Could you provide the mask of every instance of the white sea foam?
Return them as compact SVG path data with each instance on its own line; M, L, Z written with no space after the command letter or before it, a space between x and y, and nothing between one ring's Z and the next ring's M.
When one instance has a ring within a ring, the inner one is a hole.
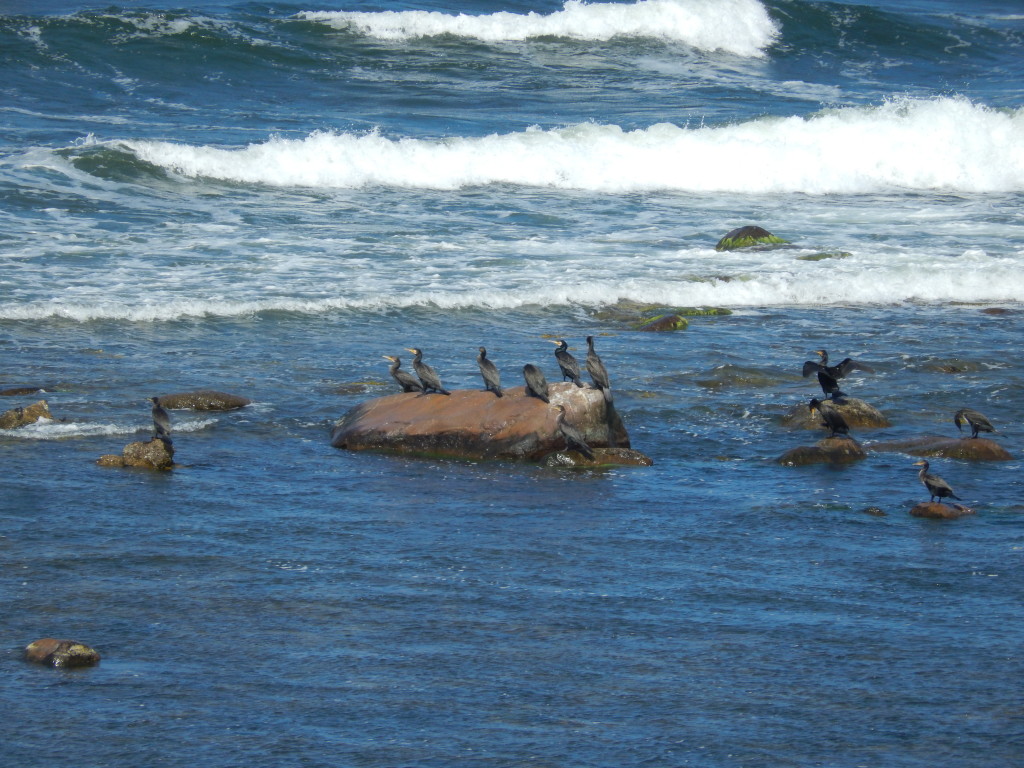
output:
M836 109L804 117L765 118L734 125L691 127L663 124L628 132L615 125L582 124L555 130L534 129L510 134L430 140L410 138L392 139L375 132L364 134L318 132L302 139L275 138L239 149L148 141L126 141L119 144L143 160L185 176L264 185L324 188L396 187L447 190L495 183L613 193L659 190L700 192L846 194L912 190L963 192L1003 192L1024 190L1024 109L997 111L960 98L892 100L880 106Z
M145 424L128 424L66 421L42 419L34 423L11 430L0 430L0 436L12 438L32 440L56 440L83 437L130 435L138 433L151 434L153 429L150 421ZM196 432L216 423L216 419L174 420L174 433Z
M589 3L567 0L562 10L551 14L501 12L479 16L422 11L384 12L301 12L298 17L385 40L401 40L442 35L450 35L492 42L517 41L541 37L556 37L601 41L619 37L641 37L678 41L702 50L720 50L743 56L764 56L764 50L778 37L779 29L758 0L640 0L635 3Z

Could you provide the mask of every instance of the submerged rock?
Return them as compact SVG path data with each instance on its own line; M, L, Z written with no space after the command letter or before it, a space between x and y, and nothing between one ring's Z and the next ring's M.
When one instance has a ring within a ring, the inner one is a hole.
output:
M645 332L658 332L682 330L686 329L689 323L685 318L677 314L670 314L666 315L658 315L643 321L638 325L637 330Z
M73 667L92 666L100 662L100 655L96 650L84 644L69 640L60 640L53 638L43 638L28 645L25 650L24 657L27 661L58 667Z
M1000 444L987 438L973 438L969 437L953 438L943 436L932 435L901 440L885 441L872 444L869 450L881 452L900 452L923 457L936 457L980 461L1001 461L1012 460L1013 456Z
M370 400L348 411L332 431L331 442L334 447L352 450L378 450L404 454L473 459L507 459L537 461L547 454L565 449L565 440L556 428L557 411L553 406L561 404L566 408L565 419L581 433L584 440L592 449L612 447L630 448L629 436L613 405L607 403L600 390L578 387L570 382L556 382L549 385L550 404L525 394L525 387L506 388L501 398L486 390L456 390L447 396L438 394L400 393Z
M544 466L574 468L578 467L627 466L653 466L653 460L641 452L626 448L594 448L594 460L587 458L575 450L560 450L545 455L539 462Z
M102 456L96 461L100 466L117 467L138 467L159 470L168 470L173 468L174 449L171 443L155 437L145 442L133 442L124 447L122 455L108 454Z
M777 460L779 464L787 466L801 466L820 463L839 464L851 463L866 458L867 454L857 441L848 437L830 437L821 440L813 446L801 446L787 451Z
M752 225L738 228L729 232L719 240L715 247L715 251L726 251L755 246L786 244L789 242L774 235L761 227Z
M844 419L850 428L883 428L891 426L891 422L877 409L864 401L856 398L845 397L829 401ZM822 429L822 421L819 415L809 409L806 402L793 407L782 419L782 425L790 427L808 429Z
M936 502L923 502L914 506L908 513L913 516L934 519L954 519L965 516L975 514L974 510L962 505L953 505Z
M19 396L30 395L46 391L43 387L31 386L22 386L20 387L13 387L0 390L0 396Z
M12 409L0 414L0 429L14 429L35 423L41 419L53 420L46 400L41 400L31 405Z
M198 391L160 396L158 400L160 405L167 409L178 410L187 409L205 411L221 411L232 410L244 407L253 403L250 399L213 390L196 390Z

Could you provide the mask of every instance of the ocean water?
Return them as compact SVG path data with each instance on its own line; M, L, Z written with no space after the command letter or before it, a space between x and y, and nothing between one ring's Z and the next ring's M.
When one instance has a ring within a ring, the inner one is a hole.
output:
M820 347L873 365L842 388L882 409L894 426L853 432L859 442L955 432L953 412L973 406L994 420L998 441L1019 457L1024 416L1024 10L1018 1L641 0L637 2L239 2L87 4L76 0L6 1L0 14L0 389L38 385L46 394L0 397L0 411L46 398L56 420L0 433L0 698L2 766L413 767L848 766L1002 768L1024 762L1024 706L1021 699L1024 578L1020 462L932 461L976 515L945 523L912 518L907 511L926 497L909 454L878 452L851 466L781 467L778 456L820 435L783 426L782 417L818 392L799 369ZM585 471L349 453L330 447L330 428L351 406L396 390L381 356L419 345L448 388L480 387L475 351L483 343L511 386L527 361L556 372L548 337L565 337L580 358L594 334L634 448L654 458L653 467ZM234 413L171 412L179 467L168 474L98 467L94 460L152 432L147 397L204 387L247 396L254 404ZM101 651L99 667L69 672L25 664L21 649L44 635L77 639ZM669 335L636 332L621 316L631 305L728 308ZM719 237L751 223L789 240L788 248L716 253Z

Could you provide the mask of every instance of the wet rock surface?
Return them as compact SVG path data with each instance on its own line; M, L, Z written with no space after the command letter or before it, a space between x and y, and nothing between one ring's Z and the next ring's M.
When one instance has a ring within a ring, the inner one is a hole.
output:
M878 442L870 445L869 450L877 452L900 452L923 457L935 457L977 461L1001 461L1012 460L1013 456L1000 444L992 440L984 438L952 438L934 435L913 438Z
M35 641L27 646L24 653L24 657L26 661L57 667L77 667L92 666L98 664L100 660L100 654L92 648L84 644L70 640L61 640L48 637Z
M505 459L537 461L546 455L566 448L565 440L557 429L557 404L566 407L565 420L576 428L590 448L630 448L629 436L614 407L606 402L600 390L578 387L569 382L556 382L549 385L550 404L526 395L524 387L506 388L504 398L484 390L457 390L448 395L412 393L400 393L367 401L346 413L332 431L332 446L350 450L377 450L406 454L473 459Z
M186 409L204 411L221 411L232 410L244 407L253 403L250 399L240 396L206 389L189 392L158 396L159 404L166 409L179 410Z
M11 409L0 414L0 429L16 429L34 423L42 419L53 420L46 400L41 400L28 406Z

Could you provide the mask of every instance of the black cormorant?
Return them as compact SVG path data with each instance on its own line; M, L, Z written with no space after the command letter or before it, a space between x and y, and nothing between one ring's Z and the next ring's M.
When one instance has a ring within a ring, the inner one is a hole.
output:
M577 428L565 421L565 407L560 404L554 407L557 411L556 422L556 428L566 441L567 449L575 450L582 454L587 458L591 460L595 458L592 450L586 443L583 436Z
M584 387L584 383L580 380L580 370L579 365L575 357L567 351L569 346L566 341L560 339L558 340L548 340L557 345L557 347L554 353L563 377L563 381L570 380L579 387Z
M934 501L937 496L940 499L947 497L958 499L950 485L940 477L934 474L928 472L929 466L929 461L922 460L914 463L914 465L922 467L918 474L920 480L925 486L930 494L930 501Z
M820 401L816 398L812 398L807 408L812 411L817 410L823 419L823 425L827 427L830 431L829 437L834 437L838 435L848 436L849 428L845 420L838 410L828 401Z
M486 389L493 392L497 397L502 397L503 393L500 382L500 375L498 370L494 363L487 358L487 353L485 347L480 346L477 361Z
M822 390L826 397L835 400L838 398L843 398L847 395L840 390L836 379L823 370L817 371L817 379Z
M873 368L850 358L846 358L834 366L828 364L829 356L826 350L822 349L814 351L820 358L820 362L812 361L806 361L803 365L802 373L804 377L819 371L823 371L837 381L843 378L852 371L859 370L870 373L875 373Z
M427 364L422 362L422 351L417 348L406 348L414 354L413 367L422 385L424 394L431 391L450 396L450 392L444 389L438 376L433 368Z
M594 343L593 336L587 336L588 352L585 365L588 372L593 382L594 387L601 390L607 402L611 402L612 397L609 378L604 365L594 348Z
M977 438L980 432L995 432L994 428L989 419L976 410L966 408L957 411L954 417L954 421L959 431L962 431L962 424L965 422L970 425L972 432L971 438Z
M537 397L547 404L549 401L548 384L544 375L538 367L531 364L526 364L523 369L524 378L526 382L526 395Z
M159 397L151 397L150 400L153 404L151 411L152 415L155 437L160 439L166 443L170 443L171 427L170 419L168 413L159 403Z
M422 392L423 388L419 381L406 371L400 368L401 362L400 357L384 355L383 357L392 363L389 369L390 374L401 387L403 392Z

